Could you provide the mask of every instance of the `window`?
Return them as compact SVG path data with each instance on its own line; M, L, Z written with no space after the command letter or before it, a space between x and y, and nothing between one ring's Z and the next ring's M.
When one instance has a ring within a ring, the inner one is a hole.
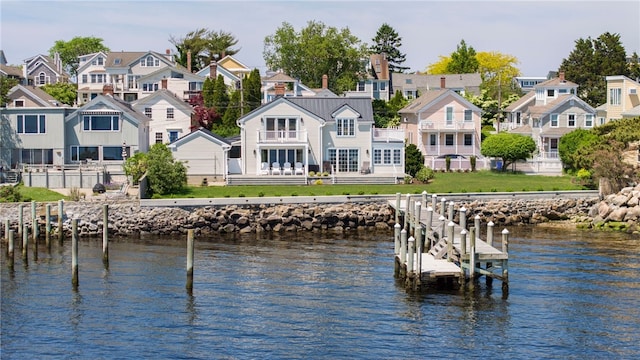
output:
M168 132L169 137L169 141L170 143L173 142L178 139L179 135L179 131L175 130Z
M464 110L464 121L467 122L471 122L472 120L472 110Z
M383 160L384 164L391 164L391 149L384 149L383 152Z
M129 148L127 147L123 148L122 146L106 146L102 148L103 152L103 155L102 160L107 161L119 161L124 160L123 153L124 150L124 155L128 156L129 152Z
M454 144L454 135L452 134L445 134L445 146L453 146Z
M382 149L374 149L373 152L373 163L376 164L382 164Z
M83 131L119 131L119 115L83 115Z
M92 61L92 65L103 65L104 63L104 59L101 57L99 57L97 58Z
M146 84L142 84L142 88L143 92L153 92L158 90L158 84L156 83L144 83Z
M604 117L600 117L599 120L599 124L601 125L605 124L605 119Z
M88 82L88 78L87 74L83 74L82 77L82 83L86 83Z
M53 149L20 149L20 151L21 162L27 164L53 164Z
M14 100L14 107L24 107L24 100Z
M38 76L37 81L38 85L43 85L48 83L48 78L44 72L40 72Z
M402 162L402 153L401 149L394 149L393 152L393 163L397 165L400 165Z
M559 94L566 94L568 93L568 89L564 88L560 89L558 91Z
M138 87L138 82L137 82L140 77L141 76L135 75L128 75L128 88L131 89L137 89Z
M147 107L144 109L144 113L146 117L151 118L152 118L152 108Z
M340 149L329 149L328 152L329 157L329 161L333 168L340 172L359 172L359 149L348 149L342 148Z
M568 114L567 116L567 123L568 127L575 127L576 125L576 115L574 114Z
M464 146L472 146L473 144L473 135L471 134L464 134Z
M364 81L359 81L358 84L358 90L356 91L363 92L365 91L365 85Z
M342 118L338 118L337 120L336 118L336 122L337 130L336 128L337 136L355 136L355 119L351 118L346 119Z
M153 56L147 56L146 59L142 59L140 63L140 66L143 67L158 67L159 65L159 60L154 58Z
M407 84L412 84L412 79L408 78L405 80L406 85Z
M550 117L550 126L553 127L557 127L559 126L558 119L558 114L551 114Z
M380 82L380 91L385 91L386 89L386 83L384 82Z
M17 132L24 134L42 134L46 132L45 124L46 122L46 115L17 115Z
M372 84L373 88L373 91L378 91L378 83L374 81Z
M91 83L106 83L106 74L91 74Z
M436 146L437 144L437 135L435 134L430 134L429 139L429 145L432 146Z
M162 143L163 141L163 133L161 132L156 132L155 135L155 143Z
M610 97L609 102L609 104L614 105L621 105L621 101L622 89L620 88L611 88L609 92Z
M594 115L592 114L585 114L585 127L593 127L593 123Z
M521 112L516 112L515 115L515 121L516 125L521 125Z
M97 160L99 157L98 146L71 146L71 160L74 161L93 160Z
M118 58L114 59L114 65L120 65L122 60L121 58Z
M453 113L453 107L446 107L446 113L445 115L446 125L449 126L453 125L454 116Z
M553 97L555 96L555 92L554 89L548 89L547 92L547 97Z
M166 109L166 118L169 120L173 120L174 118L174 108L170 107Z

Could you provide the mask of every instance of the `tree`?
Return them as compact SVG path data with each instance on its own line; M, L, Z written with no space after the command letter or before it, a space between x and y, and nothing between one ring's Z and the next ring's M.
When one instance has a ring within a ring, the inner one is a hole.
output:
M189 32L183 38L178 38L174 36L170 36L169 42L175 46L178 53L177 62L184 67L191 67L192 71L196 72L206 67L214 60L218 60L227 55L234 55L240 50L231 48L236 45L238 41L232 34L221 30L217 31L212 31L205 28L199 28ZM187 53L191 50L191 64L187 64Z
M446 70L446 74L459 74L474 73L478 72L479 64L478 60L476 57L476 52L473 47L467 47L466 43L463 38L455 51L450 55L450 60L447 65Z
M59 82L54 84L47 84L42 86L41 89L64 104L68 105L73 106L77 98L77 84L67 83L63 83Z
M220 114L224 114L229 106L229 99L228 90L227 86L224 81L224 77L222 75L218 75L213 87L213 100L212 105L216 110Z
M218 124L214 124L212 131L217 134L223 137L228 137L240 134L240 129L236 122L240 116L240 111L241 107L240 100L240 91L236 89L231 95L228 105L220 123Z
M637 53L635 51L631 57L631 59L629 67L629 77L637 81L640 77L640 59Z
M596 107L606 102L606 76L615 75L619 75L630 76L630 71L626 61L626 52L620 41L620 35L607 32L594 39L589 38L585 39L581 38L575 41L575 47L566 59L563 59L558 71L565 72L565 78L575 83L579 86L577 95L591 106Z
M79 65L79 56L99 52L107 52L111 50L102 43L103 39L95 37L83 37L77 36L68 41L60 40L55 41L54 45L48 50L51 57L58 53L63 66L72 77L77 77L77 72Z
M262 99L261 87L262 85L259 70L255 68L249 75L249 76L242 79L243 83L243 115L257 108L261 105Z
M141 178L147 170L147 164L148 158L146 153L139 152L126 159L123 165L124 170L126 175L132 177L133 184L137 184Z
M511 94L506 97L501 97L500 101L490 96L490 91L486 89L482 89L479 96L471 93L465 93L465 98L482 110L482 126L494 126L498 118L498 108L503 109L520 98L520 96L514 93Z
M489 97L496 99L501 102L512 94L520 94L520 91L514 83L513 78L520 75L520 71L516 66L518 59L514 56L493 51L494 52L480 52L477 54L478 64L478 70L482 79L481 89L487 89ZM501 108L504 108L503 103Z
M204 106L209 107L214 107L214 104L215 80L213 80L209 77L207 77L204 82L203 85L201 93Z
M584 168L588 170L592 167L585 164L585 162L582 158L585 149L591 149L598 143L600 138L592 131L585 129L577 129L562 136L559 141L558 148L559 156L566 170L571 173Z
M204 101L202 95L196 95L189 100L189 103L193 106L193 110L191 116L191 130L196 130L201 127L202 127L208 130L212 129L214 124L221 121L220 115L216 112L215 108L205 106Z
M341 93L354 87L359 77L365 73L365 68L362 59L366 58L368 51L364 44L346 28L339 30L333 27L328 27L321 22L309 21L306 27L297 33L292 25L286 22L273 34L266 37L263 54L265 62L270 69L279 69L294 78L298 79L303 83L312 88L321 87L322 75L328 75L329 89L337 93Z
M440 55L438 61L434 63L430 64L426 67L425 72L427 74L448 74L447 69L451 61L451 57L450 56L446 56Z
M0 76L0 107L5 107L9 100L7 96L9 91L15 86L19 84L19 80L14 78L9 78L5 76Z
M377 54L385 53L389 64L389 71L402 73L410 68L401 66L406 60L406 55L400 52L399 48L402 46L402 39L395 30L388 24L384 23L378 30L375 37L372 39L374 44L371 48L371 52Z
M420 151L415 144L408 144L405 149L405 170L411 177L415 177L419 170L424 167L424 156Z
M186 186L187 182L186 168L182 162L174 161L171 151L165 144L157 143L152 145L147 154L147 177L149 184L149 190L154 194L162 195L179 193Z
M518 160L525 160L530 157L532 153L536 150L536 145L534 141L531 137L510 133L499 133L488 137L481 143L481 155L488 157L502 158L502 166L501 171L503 171Z

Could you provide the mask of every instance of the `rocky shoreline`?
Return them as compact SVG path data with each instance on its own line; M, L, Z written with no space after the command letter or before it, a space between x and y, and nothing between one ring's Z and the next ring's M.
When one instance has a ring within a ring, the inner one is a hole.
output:
M116 236L178 235L186 233L188 229L194 229L197 235L204 236L227 233L296 232L346 231L370 229L391 232L395 223L394 209L385 201L337 204L275 204L208 206L189 208L167 207L142 207L135 201L115 201L109 202L109 234ZM640 207L636 206L622 215L622 210L617 210L624 204L628 207L638 202L639 188L622 197L608 197L604 201L612 211L604 211L605 206L598 198L580 199L461 201L455 203L456 210L463 206L467 209L467 222L472 223L476 215L480 216L484 224L491 220L496 226L530 225L559 220L568 220L588 226L596 223L588 216L598 209L598 219L619 219L637 222ZM92 202L65 202L63 227L66 234L71 232L71 218L79 218L78 228L81 236L102 236L102 203ZM0 204L0 218L9 219L12 228L18 229L18 204ZM23 207L25 220L30 218L30 206L26 203ZM57 233L57 223L54 222L52 231ZM37 214L44 214L41 204ZM57 204L52 203L52 210L57 208ZM455 222L460 222L456 211ZM626 230L634 228L630 225Z

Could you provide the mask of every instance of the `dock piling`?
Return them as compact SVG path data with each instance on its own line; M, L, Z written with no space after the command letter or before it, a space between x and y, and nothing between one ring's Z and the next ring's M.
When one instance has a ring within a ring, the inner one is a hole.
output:
M28 266L28 232L29 234L28 224L25 223L23 226L22 235L22 259L26 266L27 264Z
M58 236L59 244L62 245L64 237L63 222L63 217L64 211L63 213L64 204L63 206L64 200L63 201L62 199L58 201L58 218L57 216L58 222Z
M504 259L502 262L502 285L503 295L506 295L508 292L508 259ZM509 232L506 228L502 232L502 252L508 255L508 242Z
M448 221L453 222L454 220L455 211L454 206L454 202L452 201L450 201L448 207Z
M466 215L467 209L463 206L458 210L459 212L459 223L461 228L463 229L467 229L467 222Z
M15 234L14 230L9 230L8 233L8 259L7 263L10 270L13 270L14 266L14 238Z
M79 284L78 271L78 243L79 239L78 230L78 218L74 218L72 221L72 285L74 289L77 289Z
M50 246L51 220L51 204L46 204L45 209L45 244L48 250L49 248L50 250Z
M494 224L491 220L487 225L487 244L491 246L493 246L494 230Z
M400 248L400 239L401 225L398 223L397 222L394 226L394 254L397 255L399 254Z
M23 208L23 204L19 204L18 207L18 234L21 235L23 230L24 224Z
M193 289L193 272L194 250L194 230L190 228L187 232L187 280L186 287L187 291L191 294Z
M103 250L103 262L106 268L107 266L108 268L109 261L108 238L108 216L109 212L108 208L108 204L104 204L103 207L103 242L102 246Z
M453 261L453 247L454 239L455 223L451 221L451 222L448 223L447 244L447 260L451 262Z

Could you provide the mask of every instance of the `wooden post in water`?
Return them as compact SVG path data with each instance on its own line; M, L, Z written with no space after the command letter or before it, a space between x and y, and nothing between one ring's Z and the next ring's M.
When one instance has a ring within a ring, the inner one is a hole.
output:
M64 201L62 199L58 201L58 215L57 219L58 225L58 234L59 244L62 245L64 237L63 222L63 214L64 214L63 210L64 206L63 205ZM63 173L63 177L64 179L64 175Z
M406 275L406 270L404 267L406 263L407 253L407 233L406 229L402 229L401 234L401 241L400 254L399 258L401 267L400 271L403 276Z
M447 248L447 260L450 262L454 261L453 260L453 249L454 235L455 223L451 221L451 222L448 223Z
M194 250L194 230L190 228L187 232L187 279L186 288L189 293L191 293L193 289L193 272Z
M399 224L401 200L401 193L396 193L395 219L395 223L398 224Z
M28 265L28 224L25 223L23 226L22 235L22 240L23 238L22 245L22 259L25 265Z
M31 207L32 227L32 232L34 243L36 243L38 238L39 232L39 226L36 209L37 205L35 201L31 201Z
M415 217L416 215L414 210L415 208L415 203L414 199L412 199L407 203L408 223L408 233L413 235L415 222Z
M45 223L46 221L45 228L45 242L47 249L50 249L50 242L51 222L51 204L46 204L45 211Z
M415 245L415 239L412 235L408 240L407 262L407 270L408 274L411 274L415 269L414 265Z
M421 203L426 205L427 205L427 196L428 194L426 190L425 189L422 193L422 198Z
M9 240L10 222L10 220L9 219L5 219L4 226L5 231L4 232L4 236L5 240Z
M459 212L459 223L462 229L467 229L467 222L466 215L467 209L463 206L458 210Z
M463 257L466 253L467 237L467 233L466 229L462 229L461 233L460 234L460 245L461 249L460 258L461 278L460 284L462 284L462 280L464 279L465 274L464 267L462 266L464 261Z
M449 202L448 211L448 221L452 222L454 219L455 211L454 206L454 202L452 201Z
M470 237L470 241L469 262L469 276L472 281L475 279L476 254L476 240L475 236L471 238Z
M436 211L437 207L438 199L437 201L438 196L437 194L433 194L432 197L432 203L431 205L434 211Z
M416 219L414 233L416 244L416 273L415 286L416 290L420 285L421 279L422 255L423 249L424 248L422 232L422 228L420 216L421 212L421 202L416 202L415 209L417 214ZM425 197L424 193L422 197Z
M433 244L431 244L430 239L431 235L431 231L433 216L433 208L429 205L427 208L425 232L425 236L424 240L425 244L425 248L426 250L430 250ZM429 241L428 245L427 241Z
M487 225L487 244L491 246L492 246L493 242L494 234L494 224L491 220Z
M394 226L394 254L397 255L399 254L400 248L400 239L401 225L398 223L397 222Z
M504 259L502 262L502 284L503 296L508 292L508 259ZM502 232L502 251L504 254L508 254L508 240L509 232L506 228Z
M440 214L444 219L446 212L446 200L445 198L441 198L440 201L441 203Z
M474 218L474 223L475 229L477 233L476 236L480 237L481 225L481 219L479 215L476 215Z
M9 230L8 233L8 261L7 261L9 269L13 271L14 265L14 238L15 234L14 230Z
M409 222L410 204L410 194L407 194L406 197L405 203L404 220L404 224L403 229L409 230L408 224Z
M108 204L104 204L103 207L103 242L102 246L103 250L103 262L106 267L108 267L109 260L108 241Z
M21 235L23 230L24 225L23 210L23 204L19 204L18 207L18 234Z
M77 288L79 284L78 271L78 243L79 239L78 232L78 218L73 218L72 221L72 285L74 289L78 289Z

